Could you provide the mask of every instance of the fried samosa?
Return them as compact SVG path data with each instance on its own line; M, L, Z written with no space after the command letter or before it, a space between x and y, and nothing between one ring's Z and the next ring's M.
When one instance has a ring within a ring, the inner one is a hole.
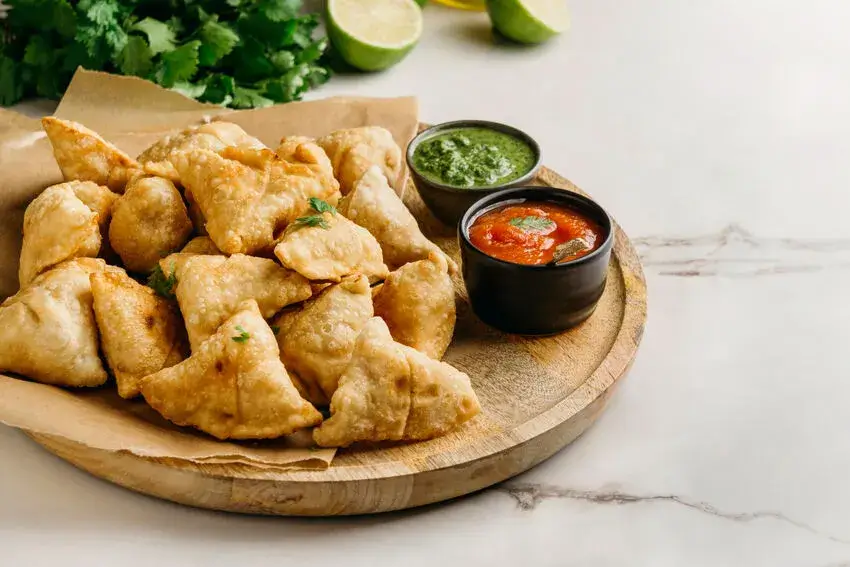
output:
M138 162L93 131L78 123L53 117L46 117L42 119L43 127L53 148L54 156L66 180L90 181L96 184L105 186L114 191L122 193L129 180L142 171Z
M334 176L333 166L324 150L316 144L314 139L302 136L289 136L281 139L279 146L275 151L278 157L293 164L303 164L317 175L323 178L324 182L339 189L339 183Z
M186 262L191 258L198 255L221 256L225 256L223 254L208 237L196 237L190 241L178 252L169 255L159 261L159 267L164 277L174 276L175 278L179 276Z
M184 245L192 234L193 227L181 195L172 182L161 177L139 177L129 184L124 195L120 197L114 207L112 220L109 229L109 241L113 249L120 257L127 269L134 272L146 273L152 271L162 257Z
M192 426L220 439L251 439L276 438L320 423L323 417L314 407L300 397L279 357L278 346L255 301L249 300L239 305L237 309L191 357L175 366L162 370L143 379L141 383L142 394L147 402L165 418L179 425Z
M118 196L106 188L91 182L72 181L49 187L30 203L24 214L23 237L19 269L19 280L22 287L27 285L35 276L54 265L72 258L97 256L101 248L102 238L102 229L109 221L112 205Z
M189 355L182 322L176 304L157 296L153 290L136 282L123 272L95 272L90 275L94 312L101 339L101 345L109 367L115 377L119 396L130 399L140 394L139 383L143 377L179 363Z
M0 304L0 370L14 372L44 383L75 387L90 387L102 385L108 378L98 353L98 334L92 307L92 296L89 274L99 272L123 272L118 268L108 266L102 259L76 258L62 263L37 277L26 287Z
M230 257L201 255L196 255L188 259L177 272L176 297L185 321L192 352L196 352L203 342L246 300L255 300L264 318L270 318L285 306L308 299L312 294L309 281L297 273L283 268L272 260L236 254Z
M314 197L335 205L340 197L337 185L303 164L293 164L280 158L270 150L259 150L228 147L217 153L207 150L191 150L175 163L184 187L191 192L206 221L206 230L219 249L228 254L242 253L251 254L269 249L286 226L309 209L309 198Z
M342 215L368 230L380 244L383 254L383 258L389 269L394 270L410 262L425 259L432 255L445 255L438 246L426 238L420 229L416 220L389 184L386 177L377 166L371 166L355 184L353 189L340 202L339 211Z
M195 232L200 235L204 236L208 236L206 229L206 220L201 210L190 191L184 189L184 195L187 207L187 211Z
M222 121L217 121L188 128L177 134L165 136L141 153L137 158L148 173L166 178L176 183L180 181L178 172L174 165L175 161L182 159L182 155L193 150L202 149L216 152L230 146L245 148L262 149L266 146L257 139L249 135L238 125Z
M223 253L218 249L210 238L206 236L200 236L192 239L180 250L180 253L210 255L219 255Z
M366 275L372 281L377 281L386 277L389 271L383 261L380 245L368 231L342 216L334 210L325 210L303 218L288 227L279 243L274 248L275 255L283 265L296 271L311 280L325 280L337 282L344 276L359 273Z
M400 346L394 342L384 322L378 318L372 318L366 324L356 341L350 362L339 381L339 386L333 396L330 407L331 417L312 432L314 440L321 447L344 447L358 441L373 441L402 440L411 404L410 366Z
M357 340L350 362L342 376L330 404L331 417L313 432L314 441L322 447L344 447L358 441L425 440L444 435L471 419L480 412L480 406L468 376L448 364L433 360L418 351L394 342L385 323L378 317L369 320Z
M375 315L381 317L387 324L395 340L419 351L436 360L441 359L452 339L456 321L455 290L442 255L436 255L433 259L416 261L405 265L391 273L374 296Z
M444 435L476 416L482 410L467 375L446 363L433 360L418 351L394 342L384 321L376 317L369 320L357 339L351 361L339 381L339 385L331 400L331 417L313 432L313 439L320 447L345 447L359 441L421 441Z
M299 379L296 385L306 399L317 405L327 405L336 389L340 376L348 364L357 338L366 323L374 315L368 279L364 276L358 275L342 279L340 283L325 289L316 297L306 302L302 309L283 313L273 323L278 328L277 337L282 360L289 371Z
M410 441L426 440L444 435L476 416L481 410L480 404L470 382L469 376L446 363L431 359L417 350L400 345L410 366L412 386L410 412L407 418L404 435L404 439Z
M346 196L353 189L355 184L369 168L374 165L379 167L391 184L396 184L399 180L403 166L401 150L389 131L381 127L368 126L335 131L317 140L318 145L324 149L332 164L335 176L339 180L341 193Z

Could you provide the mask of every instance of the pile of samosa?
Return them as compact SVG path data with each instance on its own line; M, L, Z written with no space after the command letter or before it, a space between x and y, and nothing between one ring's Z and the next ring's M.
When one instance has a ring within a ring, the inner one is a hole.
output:
M390 184L402 175L401 150L385 128L367 127L335 131L321 138L285 137L274 151L231 122L209 122L161 139L134 159L81 124L50 117L42 121L66 182L48 188L32 201L25 212L19 274L21 290L0 305L0 369L58 386L93 387L104 385L112 375L122 398L141 396L162 416L179 425L192 426L220 439L270 439L312 426L315 443L332 448L362 441L423 440L446 434L480 413L480 406L467 375L440 360L451 340L455 324L455 296L450 274L457 266L427 238ZM325 420L317 407L329 406L330 417Z

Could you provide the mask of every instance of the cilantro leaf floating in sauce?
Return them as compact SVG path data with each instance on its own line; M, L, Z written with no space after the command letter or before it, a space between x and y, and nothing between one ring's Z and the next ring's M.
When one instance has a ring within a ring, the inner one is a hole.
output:
M512 225L527 231L543 231L554 228L556 226L555 222L548 218L536 216L526 216L524 217L514 217L508 222Z

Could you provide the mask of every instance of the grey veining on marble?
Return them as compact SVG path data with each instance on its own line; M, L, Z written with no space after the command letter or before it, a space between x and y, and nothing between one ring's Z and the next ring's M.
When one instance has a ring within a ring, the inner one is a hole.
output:
M662 276L699 277L720 275L730 277L775 276L784 274L810 272L835 269L850 269L850 239L761 238L754 235L738 224L731 224L716 233L692 237L671 237L655 236L635 238L633 242L639 253L644 267Z
M821 532L807 524L790 518L778 511L732 512L721 511L709 503L689 500L681 496L671 494L655 495L636 495L613 491L585 491L540 484L508 482L494 489L507 494L514 498L522 510L533 511L541 502L552 499L562 499L579 500L599 504L627 505L632 504L671 503L720 518L737 522L749 522L768 519L789 524L795 527L837 543L850 545L850 540Z

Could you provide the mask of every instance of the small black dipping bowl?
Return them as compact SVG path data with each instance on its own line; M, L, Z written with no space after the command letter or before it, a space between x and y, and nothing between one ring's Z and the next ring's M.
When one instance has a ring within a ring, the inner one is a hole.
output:
M473 311L485 323L506 333L529 335L551 335L568 329L587 319L593 312L604 290L614 238L611 219L601 207L589 198L569 191L552 187L521 187L502 191L480 199L464 214L458 227L464 279ZM526 265L509 262L487 255L472 244L468 235L469 228L480 215L502 206L524 202L551 202L578 211L598 223L602 230L604 240L598 248L585 256L553 266L543 265Z
M442 222L448 225L455 226L470 206L484 196L515 186L526 185L535 177L542 163L542 157L539 145L533 138L524 132L508 125L494 122L475 120L460 120L435 125L421 132L409 143L406 153L406 160L419 194L430 211ZM530 146L536 157L535 163L529 171L516 179L495 186L461 188L433 181L418 172L413 162L414 153L419 144L434 136L447 131L460 128L483 128L503 132L521 140Z

